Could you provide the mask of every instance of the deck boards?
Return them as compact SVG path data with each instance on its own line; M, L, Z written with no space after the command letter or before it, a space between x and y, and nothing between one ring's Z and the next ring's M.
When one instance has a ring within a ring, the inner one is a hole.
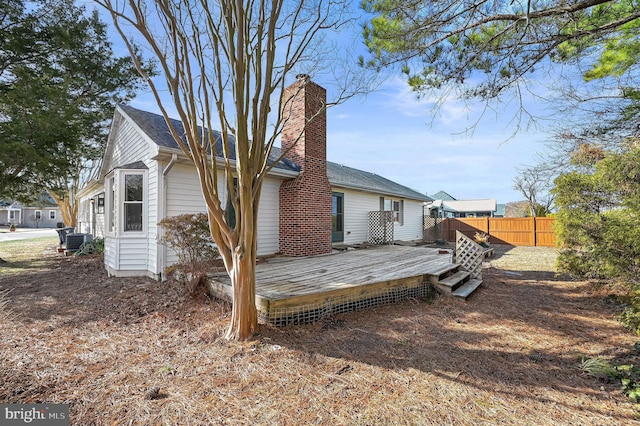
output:
M403 288L413 288L424 283L426 275L441 271L451 264L451 256L447 254L439 254L437 249L422 247L390 246L378 246L364 249L345 251L320 256L301 258L278 257L269 259L256 265L256 304L260 310L270 311L276 308L303 306L309 306L332 300L372 297L371 295ZM210 284L211 291L218 297L230 295L230 279L226 276L217 275Z

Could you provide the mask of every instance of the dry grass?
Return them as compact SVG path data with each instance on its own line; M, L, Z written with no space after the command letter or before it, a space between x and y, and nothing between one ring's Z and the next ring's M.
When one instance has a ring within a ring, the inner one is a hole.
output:
M516 250L498 254L490 263L507 269L486 268L483 288L466 303L440 298L431 304L412 301L332 318L315 324L277 329L265 326L254 340L241 343L221 339L229 318L229 306L204 299L192 301L176 283L158 283L142 279L109 279L96 258L56 258L51 268L24 276L0 277L0 287L16 287L8 296L19 318L0 324L0 352L3 358L0 382L0 402L54 402L71 404L72 424L90 425L329 424L359 425L386 424L429 425L539 425L548 424L597 425L628 424L635 421L636 407L622 395L617 384L602 382L580 371L582 356L629 361L634 337L614 321L615 306L588 282L559 281L543 264L538 268L516 259ZM554 254L535 250L526 258L549 259Z
M520 271L555 272L555 266L557 255L557 249L548 247L516 247L501 245L494 245L494 250L495 254L493 258L489 259L492 266L503 270Z
M0 242L0 276L5 276L28 273L48 268L54 259L51 256L52 249L56 244L58 240L56 237L44 237L35 239L6 241Z

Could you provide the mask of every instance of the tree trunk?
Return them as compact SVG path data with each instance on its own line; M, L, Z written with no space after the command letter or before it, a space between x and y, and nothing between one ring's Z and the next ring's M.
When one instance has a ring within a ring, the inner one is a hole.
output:
M229 328L226 335L226 339L241 340L245 340L251 337L256 333L258 328L257 313L255 302L255 256L252 256L253 250L248 253L242 253L242 251L237 249L233 254L233 265L232 269L229 273L233 290L233 297L232 316Z
M255 189L255 195L253 190L254 180L249 178L247 182L243 182L243 177L239 177L238 183L236 191L238 209L235 210L236 230L238 238L233 247L229 247L231 252L231 267L228 271L233 289L233 297L232 316L229 328L226 335L227 339L245 340L257 333L258 329L257 309L255 303L255 269L257 253L257 226L258 204L260 193L259 188ZM255 185L261 185L261 182L255 182Z
M76 200L73 200L69 191L63 199L53 191L48 191L49 195L53 198L59 208L64 222L67 227L75 227L77 223L78 207Z

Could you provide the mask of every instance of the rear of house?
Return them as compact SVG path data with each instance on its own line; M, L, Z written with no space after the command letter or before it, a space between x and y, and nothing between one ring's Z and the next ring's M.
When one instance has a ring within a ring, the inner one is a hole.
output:
M325 105L325 90L302 75L287 91L295 106L299 102L304 108L291 108L295 115L288 117L282 133L282 147L286 153L264 180L259 209L257 237L258 255L264 256L279 253L292 256L307 256L331 252L333 243L351 244L371 241L373 232L381 230L383 237L392 240L419 240L422 235L423 204L429 197L376 175L326 161L326 114L317 112ZM120 106L116 109L99 177L79 192L80 205L78 231L105 238L105 265L109 273L116 276L143 275L160 278L164 269L176 261L175 254L157 241L163 230L157 225L163 218L189 213L205 212L206 208L195 168L173 140L163 117L127 106ZM220 186L221 202L225 206L227 190ZM275 160L281 151L277 147L271 157ZM174 125L180 130L181 124L175 120ZM219 175L221 184L226 181Z

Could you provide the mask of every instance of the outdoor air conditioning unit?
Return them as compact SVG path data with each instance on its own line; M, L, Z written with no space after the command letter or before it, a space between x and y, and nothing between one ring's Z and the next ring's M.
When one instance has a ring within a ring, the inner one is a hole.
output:
M92 241L92 235L88 234L78 233L71 233L66 236L66 251L77 251L84 242Z

